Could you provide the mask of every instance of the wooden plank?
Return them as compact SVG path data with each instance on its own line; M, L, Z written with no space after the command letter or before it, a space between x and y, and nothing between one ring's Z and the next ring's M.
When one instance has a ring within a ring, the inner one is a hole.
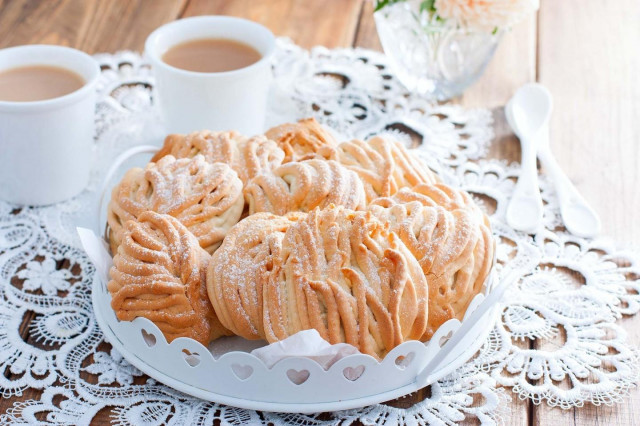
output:
M637 218L640 207L640 191L636 188L640 177L640 86L637 79L640 74L640 58L638 47L640 40L640 3L636 0L621 0L603 5L597 2L574 1L546 1L542 3L540 23L540 58L539 69L540 81L548 87L554 96L554 111L551 123L551 139L552 149L562 167L580 191L599 213L603 222L603 234L620 244L640 247L640 223Z
M335 0L313 1L279 0L237 0L233 1L215 0L190 0L183 16L190 16L210 14L227 15L242 17L261 23L271 29L276 35L289 37L297 44L306 48L310 48L317 45L322 45L330 48L351 46L354 38L363 0Z
M373 15L374 5L374 1L365 1L363 5L362 11L359 22L356 36L353 43L354 47L360 47L380 51L382 51L382 49L378 36Z
M594 2L582 2L571 0L561 2L544 0L541 6L539 26L539 80L549 88L554 96L554 110L551 126L552 148L560 164L585 197L599 213L603 222L603 233L621 245L639 246L640 230L636 212L640 209L640 192L636 189L640 176L638 165L640 158L640 88L636 82L640 73L640 58L638 54L640 5L636 0L621 0L604 5ZM640 424L640 389L634 388L623 402L609 407L589 405L565 411L542 404L536 410L534 420L535 425L560 424L588 425L605 424ZM637 346L640 341L640 316L626 317L618 323L629 333L629 341Z
M185 6L187 0L155 0L151 2L140 0L128 0L92 1L78 0L44 1L15 0L0 2L0 47L39 43L65 45L83 50L88 53L105 52L113 52L126 49L142 51L145 39L153 29L176 18Z

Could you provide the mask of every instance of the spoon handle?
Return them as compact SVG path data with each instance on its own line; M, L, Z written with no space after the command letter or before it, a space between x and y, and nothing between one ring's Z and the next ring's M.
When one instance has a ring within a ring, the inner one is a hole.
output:
M561 216L566 228L573 234L580 237L587 238L595 237L600 232L601 226L601 222L597 214L588 204L560 167L552 154L550 150L548 141L549 135L548 131L542 131L538 137L538 156L548 174L550 175L555 186L560 206Z
M543 211L543 207L538 182L538 176L536 160L535 144L523 136L520 138L522 147L521 164L521 171L514 192L507 208L506 217L507 223L513 228L517 230L530 233L534 233L538 231L542 225Z

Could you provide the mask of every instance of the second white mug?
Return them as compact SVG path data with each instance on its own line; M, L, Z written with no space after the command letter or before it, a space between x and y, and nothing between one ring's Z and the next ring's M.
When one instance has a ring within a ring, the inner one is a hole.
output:
M201 16L174 21L155 30L146 40L145 53L153 68L160 111L167 131L171 133L185 133L205 129L217 131L236 130L247 135L263 133L269 87L271 79L271 58L275 49L275 37L268 29L261 25L245 19L222 16ZM170 66L162 60L162 56L172 47L188 41L208 38L221 38L242 42L256 49L262 57L259 61L246 67L231 71L210 73L189 71Z

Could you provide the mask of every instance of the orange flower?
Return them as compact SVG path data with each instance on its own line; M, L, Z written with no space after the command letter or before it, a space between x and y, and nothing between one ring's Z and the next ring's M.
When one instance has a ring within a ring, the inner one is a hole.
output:
M529 14L538 9L539 5L539 0L436 0L434 5L438 15L442 18L455 22L460 26L480 30L492 31L497 28L503 28L511 26L523 19Z

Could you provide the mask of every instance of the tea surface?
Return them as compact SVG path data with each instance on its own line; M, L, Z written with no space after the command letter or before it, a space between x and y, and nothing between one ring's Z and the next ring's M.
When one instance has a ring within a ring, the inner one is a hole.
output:
M209 73L230 71L246 67L260 60L262 56L256 49L244 43L228 39L213 38L209 39L204 39L194 40L179 44L171 48L162 56L162 60L169 65L182 69L196 72Z
M42 65L32 65L8 69L4 71L0 71L0 101L25 102L51 99L66 95L80 89L85 83L84 79L76 73L64 68L54 66Z

